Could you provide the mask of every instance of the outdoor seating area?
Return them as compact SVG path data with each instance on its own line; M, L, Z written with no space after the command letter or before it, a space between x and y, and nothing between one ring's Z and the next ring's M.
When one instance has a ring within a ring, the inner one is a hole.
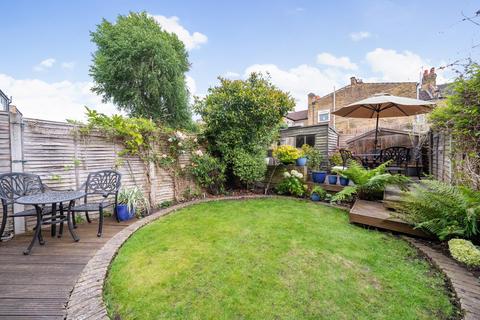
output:
M89 216L90 211L99 213L97 237L101 237L103 232L104 210L110 208L115 218L116 216L117 199L121 184L121 174L112 170L103 170L96 172L89 173L86 182L77 190L54 190L43 183L40 176L26 173L8 173L0 175L0 196L3 211L0 234L3 234L8 218L31 217L36 219L33 236L27 248L22 252L29 256L36 241L43 246L45 242L42 233L42 229L49 225L51 229L51 237L63 237L64 224L67 224L69 233L75 242L81 241L75 231L77 227L75 213L85 213L88 224L92 222ZM19 211L15 210L20 204L29 209ZM97 196L95 203L90 200L93 196ZM82 204L77 204L80 198L84 200Z

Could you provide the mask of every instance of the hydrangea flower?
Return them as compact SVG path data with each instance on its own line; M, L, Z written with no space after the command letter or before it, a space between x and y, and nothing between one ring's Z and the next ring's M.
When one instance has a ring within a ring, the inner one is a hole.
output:
M283 176L286 178L290 178L291 176L289 172L284 172Z

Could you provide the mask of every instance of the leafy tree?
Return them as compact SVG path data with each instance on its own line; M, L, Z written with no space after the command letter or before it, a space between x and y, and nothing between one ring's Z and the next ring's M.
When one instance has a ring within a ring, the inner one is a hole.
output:
M473 63L469 63L466 68L464 73L459 76L451 86L453 90L453 94L449 96L445 104L441 105L434 109L429 118L433 128L439 131L443 131L449 134L453 139L451 157L454 172L453 177L456 184L467 185L477 190L480 190L480 88L480 65Z
M220 158L227 164L227 174L247 184L263 179L266 169L264 158L267 150L276 137L283 118L295 105L294 101L289 94L280 90L271 83L270 79L260 74L252 73L247 80L231 80L220 78L220 85L209 89L208 94L205 98L197 100L195 110L201 115L204 122L204 133L211 154Z
M186 87L185 74L189 69L188 55L183 44L175 34L166 32L150 17L143 11L142 13L131 13L126 16L119 15L115 24L104 19L91 34L91 39L97 46L97 50L93 55L93 63L89 71L95 82L93 91L103 96L104 101L113 101L119 109L127 111L131 116L151 118L162 122L172 127L189 127L191 123L191 114L188 102L188 91Z

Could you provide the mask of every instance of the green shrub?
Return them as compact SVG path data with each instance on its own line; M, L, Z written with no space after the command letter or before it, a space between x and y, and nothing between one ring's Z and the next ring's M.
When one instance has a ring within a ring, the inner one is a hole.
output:
M451 239L448 243L450 252L453 258L460 262L465 264L471 267L480 267L480 250L470 241L462 239Z
M343 161L340 153L338 152L336 152L331 155L329 161L330 159L330 164L334 166L341 166L343 163Z
M248 185L253 183L256 181L260 181L264 179L267 168L267 165L265 160L266 156L265 154L259 153L250 154L240 149L239 150L235 150L234 155L232 160L233 164L233 169L234 175L238 177L240 180Z
M295 170L289 171L284 172L284 177L282 181L277 185L276 190L279 194L285 194L300 197L304 196L307 191L307 186L302 179L304 175Z
M319 199L324 200L327 196L327 192L320 186L316 186L311 190L310 195L316 194L321 198Z
M302 151L304 155L307 159L307 165L310 170L312 170L316 171L320 170L320 167L323 160L323 157L319 150L316 149L306 144L305 143L302 147Z
M296 159L298 159L301 155L300 151L296 148L292 146L288 145L283 145L278 147L273 150L273 156L281 162L285 164L289 164L294 163Z
M355 195L364 200L374 200L382 197L382 194L386 186L390 184L394 184L399 185L402 189L406 189L406 186L410 179L402 175L393 175L386 172L387 162L374 169L366 169L355 161L351 161L347 168L339 170L332 170L341 176L349 179L353 181L354 185L346 187L332 197L332 201L336 202L350 200Z
M167 208L173 205L174 203L173 201L167 200L165 201L164 201L157 205L157 209L162 209Z
M224 193L224 184L226 179L225 174L225 165L218 159L208 154L204 154L200 152L193 155L192 158L192 162L190 168L190 172L195 179L198 185L206 189L208 193L215 194Z
M456 237L467 238L471 238L478 234L478 229L477 225L480 217L480 192L473 191L464 187L453 186L436 180L423 180L419 183L414 185L409 192L404 195L399 207L404 219L412 223L418 228L422 228L429 231L437 236L442 240Z

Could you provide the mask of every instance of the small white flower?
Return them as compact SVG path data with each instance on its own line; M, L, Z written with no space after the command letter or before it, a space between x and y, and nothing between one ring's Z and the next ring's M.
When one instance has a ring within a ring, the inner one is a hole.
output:
M163 158L167 158L167 155L166 154L162 154L161 158L162 157Z
M198 140L195 136L194 141L195 143L199 141Z
M173 138L171 136L169 139L168 137L168 142L172 142L173 140Z
M176 131L175 134L176 137L180 140L184 140L186 137L186 135L180 131Z
M178 146L181 147L182 145L181 141L180 143L179 141Z
M195 153L196 155L201 157L202 155L203 157L203 153L202 150L196 150Z
M291 176L289 172L284 172L283 176L286 178L290 178Z

